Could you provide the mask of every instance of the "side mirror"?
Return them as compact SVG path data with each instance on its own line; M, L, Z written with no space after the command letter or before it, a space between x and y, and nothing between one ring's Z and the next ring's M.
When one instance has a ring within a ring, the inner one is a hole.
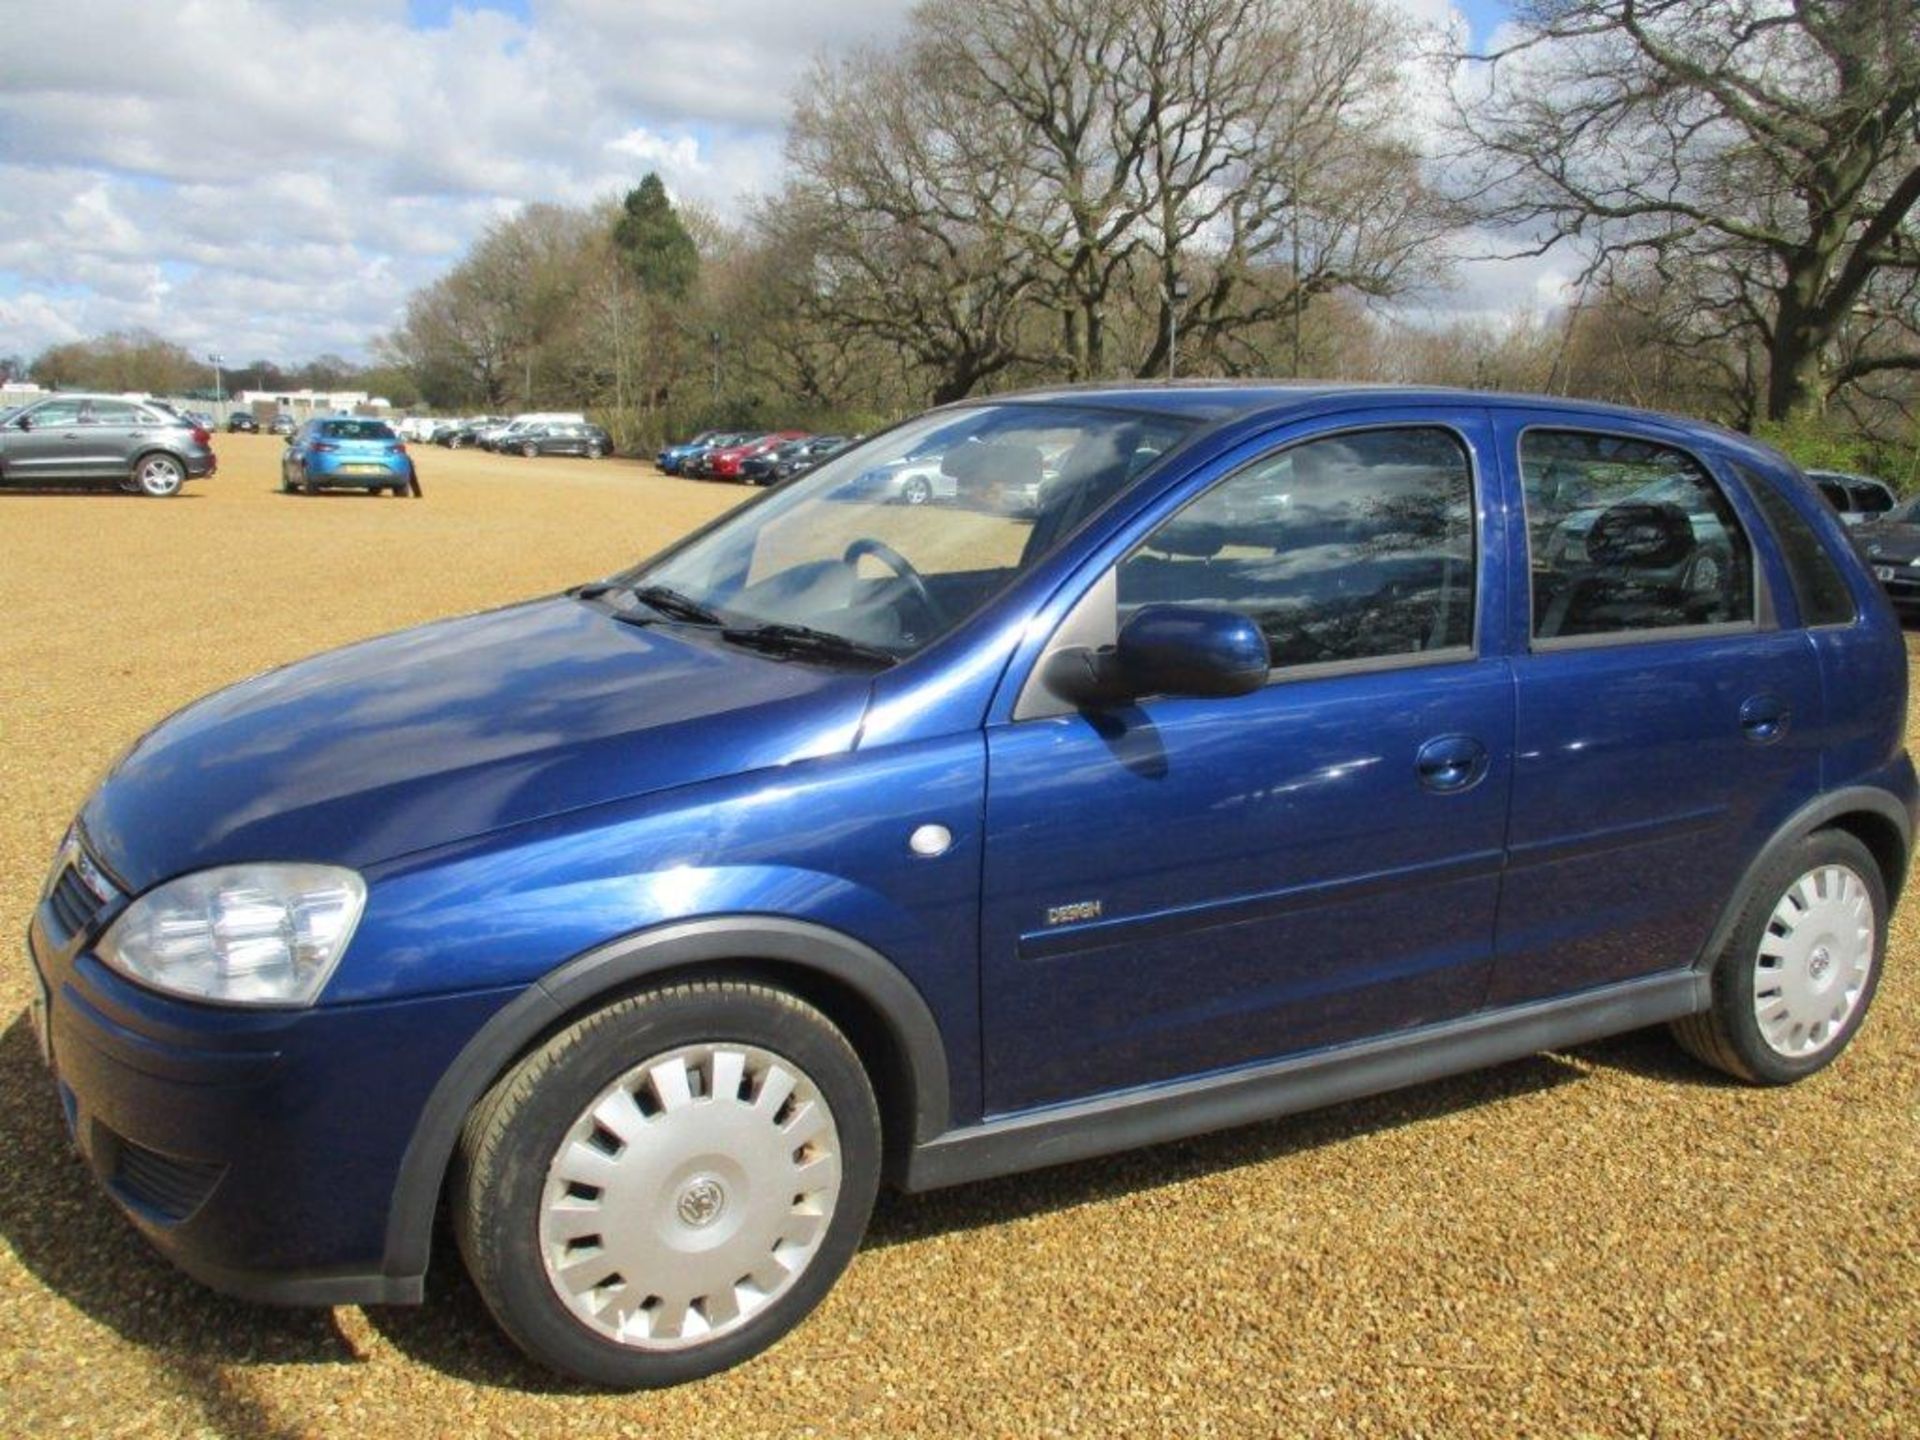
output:
M295 433L288 432L283 435L283 444L289 446L293 445L295 440Z
M33 423L31 417L27 415L22 415L16 419L13 423L15 427L24 432L29 431L33 428Z
M1272 663L1264 634L1250 617L1235 611L1192 605L1158 604L1142 607L1124 624L1114 647L1072 647L1056 651L1047 659L1042 678L1048 690L1082 709L1095 709L1124 704L1145 696L1226 698L1251 693L1266 685Z

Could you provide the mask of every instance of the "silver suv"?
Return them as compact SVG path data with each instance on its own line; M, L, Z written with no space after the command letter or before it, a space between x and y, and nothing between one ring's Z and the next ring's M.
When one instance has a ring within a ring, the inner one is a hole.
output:
M159 404L110 395L57 394L8 413L0 424L0 485L64 485L79 482L111 482L130 492L163 498L177 494L188 479L213 475L217 464L208 431Z

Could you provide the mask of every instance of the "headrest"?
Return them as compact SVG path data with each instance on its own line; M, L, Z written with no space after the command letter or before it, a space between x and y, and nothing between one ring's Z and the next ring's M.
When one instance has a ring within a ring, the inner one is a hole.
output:
M942 474L962 484L986 484L1006 486L1037 484L1043 476L1044 460L1038 448L1030 445L987 442L968 442L947 450L941 461Z
M1603 511L1594 521L1586 541L1588 558L1593 564L1633 569L1667 568L1683 562L1695 547L1695 536L1687 513L1678 505L1665 502L1630 501L1618 503Z

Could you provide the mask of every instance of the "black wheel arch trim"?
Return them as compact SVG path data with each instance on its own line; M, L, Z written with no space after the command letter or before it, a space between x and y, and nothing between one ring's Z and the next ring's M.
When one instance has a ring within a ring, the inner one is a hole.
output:
M1694 962L1701 974L1710 970L1731 936L1761 876L1776 857L1811 834L1849 816L1865 813L1891 824L1898 832L1901 850L1898 862L1884 878L1890 907L1897 902L1903 889L1907 862L1912 852L1914 818L1893 792L1874 785L1853 785L1823 794L1796 811L1778 827L1742 873L1719 920Z
M468 1113L499 1075L545 1032L598 997L613 995L652 975L705 964L771 962L813 972L855 991L884 1022L912 1078L915 1110L911 1146L923 1145L949 1129L949 1073L944 1043L930 1008L910 979L878 951L829 927L782 917L750 914L704 918L640 931L580 955L547 974L495 1014L455 1058L429 1096L400 1165L389 1213L382 1272L402 1290L426 1271L441 1188Z

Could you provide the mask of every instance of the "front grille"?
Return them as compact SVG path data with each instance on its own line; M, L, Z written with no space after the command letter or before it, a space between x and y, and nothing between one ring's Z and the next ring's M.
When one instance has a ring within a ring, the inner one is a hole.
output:
M149 1149L114 1135L115 1155L110 1184L122 1198L173 1223L187 1219L204 1203L225 1170L221 1164L177 1159Z
M82 881L75 866L70 864L64 868L48 896L48 905L63 931L70 937L80 935L103 908L104 902L94 895Z
M120 898L118 889L89 855L78 832L70 832L55 861L55 878L47 893L45 903L54 921L68 939L84 933L110 904Z

